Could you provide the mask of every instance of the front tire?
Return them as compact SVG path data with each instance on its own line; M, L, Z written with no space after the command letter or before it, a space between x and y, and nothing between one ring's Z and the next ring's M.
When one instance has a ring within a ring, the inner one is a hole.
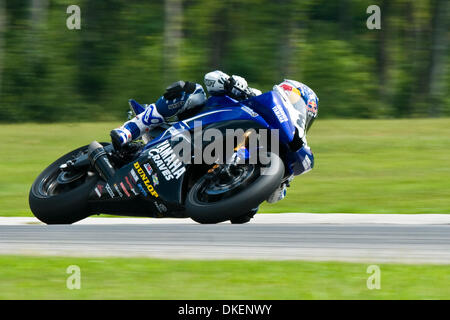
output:
M257 212L259 208L255 208L251 210L251 211L244 215L239 217L230 219L231 224L244 224L250 222L251 220Z
M32 212L39 220L47 224L71 224L89 216L88 207L88 198L99 179L98 175L88 172L83 174L73 182L66 185L58 185L58 178L61 174L60 166L81 153L87 151L88 146L84 146L65 155L53 163L42 172L34 182L29 193L29 204Z
M202 188L204 187L205 177L200 178L192 187L188 193L186 200L186 213L195 221L204 224L210 224L217 223L229 220L236 221L236 223L243 223L238 218L243 216L250 211L258 206L270 196L279 186L284 175L284 165L279 156L274 153L268 153L270 160L272 170L270 175L261 175L259 170L256 174L257 176L247 185L237 193L218 201L208 202L201 199Z

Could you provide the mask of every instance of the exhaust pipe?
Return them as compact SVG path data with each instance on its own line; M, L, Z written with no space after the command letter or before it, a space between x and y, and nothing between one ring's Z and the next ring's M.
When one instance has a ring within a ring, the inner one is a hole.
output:
M96 141L93 141L88 148L88 157L91 164L105 181L107 181L114 176L115 170L111 164L109 160L106 152L102 145Z

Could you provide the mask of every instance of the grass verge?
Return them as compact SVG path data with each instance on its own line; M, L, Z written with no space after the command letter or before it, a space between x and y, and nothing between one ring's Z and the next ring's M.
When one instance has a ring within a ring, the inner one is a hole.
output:
M287 261L283 262L265 261L197 261L126 258L84 258L0 256L0 299L450 299L450 274L448 266L430 265L403 265L383 264L379 265L381 272L381 289L369 290L366 285L368 277L367 264ZM79 266L81 275L81 290L67 290L66 281L70 275L65 272L70 265Z

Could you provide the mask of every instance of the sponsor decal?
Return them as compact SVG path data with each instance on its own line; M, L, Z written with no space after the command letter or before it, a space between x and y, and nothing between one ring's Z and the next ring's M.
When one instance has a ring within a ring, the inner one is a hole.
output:
M134 164L134 168L136 169L138 174L140 177L146 188L152 196L157 197L155 198L159 197L158 193L155 190L153 186L150 182L146 174L140 165L139 162L135 162Z
M167 212L167 208L164 204L160 203L159 203L155 201L155 203L154 201L155 206L160 213L164 213Z
M95 189L94 189L98 197L101 198L102 193L103 189L103 186L99 184L100 185L97 185Z
M159 180L157 175L155 174L153 175L152 176L153 185L155 186L159 184Z
M135 190L128 177L125 177L125 180L130 189L134 195L138 195L138 194Z
M146 163L143 165L148 174L148 175L152 175L153 171L152 166L151 168L150 164Z
M305 97L307 95L304 89L304 87L299 87L299 90L302 97Z
M184 129L183 128L179 128L171 127L168 130L168 132L173 136L175 136L179 134L183 133Z
M246 106L242 106L244 107L241 107L241 109L249 114L253 117L256 117L260 115L254 111L250 108Z
M149 124L150 117L153 110L153 106L150 106L145 113L142 120L144 123L145 124Z
M287 84L283 84L279 87L281 87L286 91L292 91L293 87Z
M276 105L276 106L272 108L272 109L280 122L281 123L283 123L288 121L288 118L282 107L280 105Z
M314 100L310 100L312 101L309 101L307 106L308 110L314 113L317 113L318 107L317 109L317 104Z
M206 86L209 87L215 86L214 85L216 81L215 80L205 79L204 81Z
M300 96L301 96L301 92L296 88L287 84L282 84L281 87L286 91L291 91L295 93Z
M123 195L119 188L118 189L118 185L116 184L114 184L114 187L117 192L121 198L122 196L123 198Z
M122 182L121 181L120 185L122 189L126 195L128 197L130 197L131 196L127 189L125 187L124 183Z
M107 185L105 187L107 191L111 198L114 198L115 196L115 195L109 184L105 184Z
M150 158L154 161L156 165L163 175L166 180L168 181L174 178L179 179L183 175L186 170L182 162L177 158L172 149L170 145L168 140L166 140L157 147L148 151L149 158Z
M168 104L168 109L170 110L180 108L185 104L185 101L180 101L172 104Z
M143 184L138 183L137 186L141 193L146 197L147 195L147 193L142 185Z
M312 169L311 164L312 164L311 159L307 156L306 155L302 162L302 164L304 168L304 173L306 173L306 172L311 170Z
M137 182L139 181L139 178L135 171L132 169L130 172L131 175L134 181Z

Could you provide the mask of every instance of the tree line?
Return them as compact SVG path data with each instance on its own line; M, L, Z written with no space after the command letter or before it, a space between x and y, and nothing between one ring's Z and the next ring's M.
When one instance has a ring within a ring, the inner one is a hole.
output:
M450 115L450 98L447 91L450 85L448 48L450 2L446 0L357 0L328 1L324 0L159 0L101 0L0 0L0 122L110 120L124 117L129 97L146 104L155 101L169 84L180 79L203 83L203 74L216 69L245 77L251 86L266 91L285 78L298 80L310 86L320 98L319 117L385 118L400 117L437 117ZM70 15L65 11L70 4L80 6L81 30L69 30L65 24ZM380 7L381 29L369 30L365 24L369 16L365 9L374 4Z

